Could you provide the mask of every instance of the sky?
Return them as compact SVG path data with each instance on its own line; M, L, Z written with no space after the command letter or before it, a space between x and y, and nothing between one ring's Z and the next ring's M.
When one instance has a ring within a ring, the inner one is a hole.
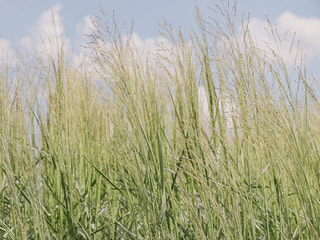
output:
M0 45L5 46L12 51L18 48L33 49L39 45L53 14L62 27L58 29L66 35L70 44L74 48L87 40L84 36L90 27L90 17L102 16L99 10L103 9L110 17L114 13L119 22L129 27L132 23L135 34L141 39L157 39L159 35L160 25L165 19L172 24L175 28L180 27L189 32L196 27L194 19L194 11L197 3L203 16L208 19L216 17L214 12L209 8L221 1L207 0L89 0L67 0L63 1L51 0L0 0ZM268 37L263 30L266 25L266 16L283 31L289 30L296 33L296 38L301 41L301 45L306 54L309 66L313 74L320 77L320 0L237 0L237 11L240 16L250 14L252 25L251 29L257 39L266 40Z

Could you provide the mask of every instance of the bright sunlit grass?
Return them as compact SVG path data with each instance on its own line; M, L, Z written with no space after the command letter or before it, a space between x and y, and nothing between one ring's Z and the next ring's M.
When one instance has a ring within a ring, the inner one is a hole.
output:
M147 52L136 43L134 34L123 34L117 24L103 17L93 21L94 30L89 40L88 49L90 60L75 67L62 38L50 39L44 55L20 54L15 64L2 63L0 75L0 239L296 239L318 239L320 235L320 130L319 102L316 92L306 77L305 66L295 56L295 49L290 48L297 67L287 67L278 51L258 48L245 23L239 33L233 18L234 11L221 6L220 13L225 19L225 23L203 20L198 10L196 13L199 29L189 35L171 29L170 24L164 24L161 40ZM274 38L279 41L279 34L271 28Z

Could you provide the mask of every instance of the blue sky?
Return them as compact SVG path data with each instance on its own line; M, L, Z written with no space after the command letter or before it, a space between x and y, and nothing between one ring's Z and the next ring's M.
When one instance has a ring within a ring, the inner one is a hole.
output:
M50 17L51 12L54 11L62 25L64 34L66 34L71 45L75 46L79 43L85 41L82 34L87 32L89 21L89 16L100 16L100 9L103 8L110 16L114 10L120 22L124 22L130 25L132 21L134 26L134 32L142 39L158 38L159 25L165 17L175 27L182 26L185 30L190 30L195 26L193 15L196 1L192 0L107 0L103 1L93 0L70 0L66 1L46 0L0 0L0 39L5 40L9 45L11 49L18 48L22 46L32 46L36 47L37 35L41 35L46 23ZM320 0L238 0L238 11L239 15L249 12L254 23L253 32L262 38L264 37L262 30L265 24L266 15L283 29L288 28L301 33L296 35L301 38L303 47L307 50L307 55L311 69L319 75L320 63ZM198 4L204 17L212 16L214 18L214 13L208 9L214 3L218 3L220 1L204 0L197 0Z
M0 37L6 38L14 42L18 42L20 38L27 34L29 30L36 22L42 13L60 3L63 7L59 13L62 17L66 33L72 37L76 37L76 28L77 24L81 23L86 16L98 16L101 7L110 15L114 9L117 16L121 21L129 23L133 20L135 30L139 36L143 38L157 36L158 26L162 21L164 17L175 26L191 26L194 24L193 17L194 8L196 4L194 0L109 0L103 1L99 0L69 0L65 1L47 0L0 0L1 5L0 12ZM320 0L238 0L238 12L250 12L251 17L255 17L264 20L267 14L271 20L276 20L284 11L289 11L299 16L320 18ZM212 15L212 12L207 8L213 5L212 3L220 1L204 0L197 0L204 16Z

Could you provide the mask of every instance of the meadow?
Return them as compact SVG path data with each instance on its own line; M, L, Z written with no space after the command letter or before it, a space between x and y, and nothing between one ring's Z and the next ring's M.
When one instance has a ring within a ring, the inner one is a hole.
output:
M295 65L289 66L277 49L267 45L263 50L251 35L246 21L242 21L241 30L236 27L234 7L222 6L216 8L223 20L203 19L199 11L195 11L198 29L188 34L165 23L162 27L162 37L156 51L145 51L136 44L134 32L130 29L126 32L114 19L103 15L93 20L94 31L88 36L87 61L75 67L63 38L52 39L40 56L36 54L18 53L18 61L0 60L0 238L17 240L36 239L224 239L320 239L320 105L316 83L307 77L307 68L294 43L289 50ZM281 48L281 36L270 23L269 30Z

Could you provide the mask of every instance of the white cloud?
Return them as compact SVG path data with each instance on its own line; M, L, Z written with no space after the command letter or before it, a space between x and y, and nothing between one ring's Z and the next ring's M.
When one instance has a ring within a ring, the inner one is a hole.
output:
M94 26L92 20L92 16L88 15L89 16L84 17L82 21L78 25L77 23L76 30L77 34L79 39L78 40L80 43L81 44L87 43L88 41L87 35L89 35L92 31L94 28Z
M130 58L133 57L137 63L144 67L148 62L148 66L152 68L157 68L160 60L164 64L163 58L168 58L169 52L173 50L173 45L165 39L161 37L155 38L142 39L135 33L133 33L129 36L124 34L119 40L118 38L117 43L111 42L106 39L97 39L94 44L89 44L89 47L93 49L93 51L99 52L107 58L117 53L116 48L120 46L115 46L115 44L121 44L125 49L125 54L133 54L126 56L129 58L123 58L129 61L133 60ZM77 62L79 58L77 56L76 60ZM168 51L164 51L165 48ZM80 51L84 53L86 51Z
M6 65L12 63L14 63L16 59L15 54L10 47L10 43L9 40L2 38L0 38L0 65Z
M136 49L136 53L135 57L145 62L148 60L148 63L155 66L156 67L157 63L159 63L159 60L164 58L168 58L169 56L168 57L169 52L164 51L164 49L171 50L172 52L173 46L167 39L166 39L162 37L154 38L148 38L144 40L140 38L137 34L133 34L131 37L131 42L130 43L132 48Z
M0 39L0 58L3 59L8 57L9 51L9 41L7 39L1 38Z
M250 20L249 28L252 35L254 39L258 41L258 46L266 50L266 43L273 49L277 51L286 62L287 64L292 65L294 62L294 56L296 49L291 49L293 37L294 37L297 44L299 40L299 47L301 48L302 52L307 58L307 63L316 60L320 60L320 19L314 18L306 18L298 16L290 12L284 12L273 24L278 32L282 42L277 44L268 26L268 22L255 18ZM293 51L290 55L290 50ZM293 47L296 47L297 45L293 45Z
M74 67L77 68L81 67L85 70L91 73L94 69L93 63L91 59L87 56L90 54L90 50L88 48L87 49L89 40L88 35L90 35L94 29L93 20L92 16L88 15L83 18L82 22L78 23L76 26L77 39L76 42L78 45L78 52L72 56L72 62Z
M47 51L55 51L57 46L62 44L61 40L63 37L63 20L59 12L62 10L62 4L58 3L50 9L43 12L42 13L34 26L30 28L28 35L27 35L20 39L20 43L22 47L26 50L30 51L34 50ZM64 40L65 44L68 44L68 40L65 38Z
M311 59L316 58L320 59L320 18L305 18L297 16L294 14L289 12L285 12L278 18L277 23L279 27L282 31L289 30L296 33L297 39L301 41L301 45L306 55Z

